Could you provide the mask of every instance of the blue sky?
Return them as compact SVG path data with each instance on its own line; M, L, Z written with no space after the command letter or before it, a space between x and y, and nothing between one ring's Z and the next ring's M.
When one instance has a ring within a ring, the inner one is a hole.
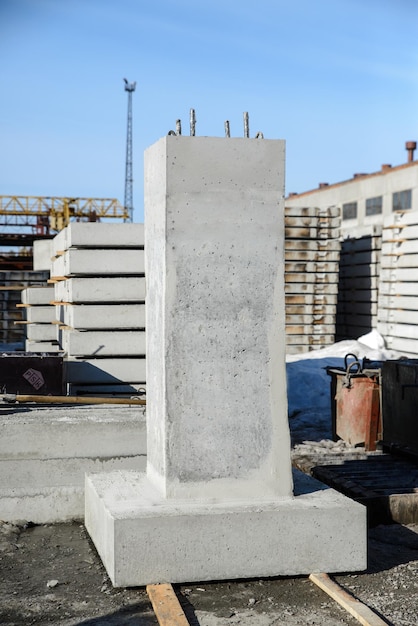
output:
M351 177L356 172L375 172L384 163L399 164L406 161L405 140L418 140L418 6L417 0L206 0L17 0L0 0L0 65L1 105L0 194L95 197L124 199L127 97L122 78L138 82L133 98L134 222L143 220L143 150L174 128L177 117L182 120L184 134L188 134L189 109L196 109L196 135L224 136L224 120L230 120L232 136L243 136L243 111L249 111L251 137L261 130L268 139L286 139L286 193L315 188L319 182L337 182Z

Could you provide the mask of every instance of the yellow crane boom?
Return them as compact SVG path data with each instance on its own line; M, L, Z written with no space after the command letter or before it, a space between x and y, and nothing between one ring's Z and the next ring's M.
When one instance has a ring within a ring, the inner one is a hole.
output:
M42 197L36 196L10 196L0 195L0 207L1 225L9 227L31 226L36 228L38 232L46 234L49 230L58 231L67 226L71 219L78 219L82 221L99 221L103 219L115 218L129 221L129 211L119 203L117 199L99 198Z

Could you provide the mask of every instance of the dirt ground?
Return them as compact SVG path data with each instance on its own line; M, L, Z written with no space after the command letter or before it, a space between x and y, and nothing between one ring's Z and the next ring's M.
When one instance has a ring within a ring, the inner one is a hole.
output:
M150 626L158 623L144 588L114 590L81 521L73 523L35 526L31 524L22 525L0 524L0 623L4 626L41 625L88 626ZM305 577L296 577L180 585L175 587L191 626L230 626L238 624L248 626L297 626L308 625L337 626L345 624L359 624L356 620ZM379 613L390 624L397 626L415 626L418 621L418 526L391 525L377 527L369 530L369 567L366 573L342 575L334 577L343 587Z

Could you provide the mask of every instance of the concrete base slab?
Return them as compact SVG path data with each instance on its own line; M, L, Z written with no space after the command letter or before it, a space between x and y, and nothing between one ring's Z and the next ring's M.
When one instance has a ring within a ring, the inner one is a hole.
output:
M3 521L13 523L28 521L38 524L57 523L84 519L84 487L70 487L50 488L40 487L33 489L10 489L0 492L1 506L1 517Z
M38 524L45 523L55 523L84 518L84 473L129 470L144 471L146 464L146 455L143 456L132 456L103 459L96 458L92 459L86 458L8 461L0 461L0 470L1 482L8 488L0 488L1 516L1 521L14 522L21 520L31 521Z
M146 463L146 421L142 408L108 404L72 406L8 405L0 407L0 519L10 522L24 520L36 523L54 523L84 517L84 473L125 470L144 471Z
M241 501L218 502L163 499L144 474L126 471L86 476L86 497L85 524L115 587L139 586L169 581L173 583L213 580L307 574L314 572L360 571L367 567L366 526L366 508L300 473L295 474L295 497L279 499L273 502Z

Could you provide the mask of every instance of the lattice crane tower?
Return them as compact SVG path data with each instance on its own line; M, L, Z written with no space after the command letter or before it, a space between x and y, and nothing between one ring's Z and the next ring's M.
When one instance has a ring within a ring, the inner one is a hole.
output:
M136 86L136 82L130 83L124 77L125 89L128 93L128 105L127 128L126 160L125 179L125 184L124 207L129 216L129 221L133 222L133 171L132 158L133 154L132 145L132 94L135 90Z

